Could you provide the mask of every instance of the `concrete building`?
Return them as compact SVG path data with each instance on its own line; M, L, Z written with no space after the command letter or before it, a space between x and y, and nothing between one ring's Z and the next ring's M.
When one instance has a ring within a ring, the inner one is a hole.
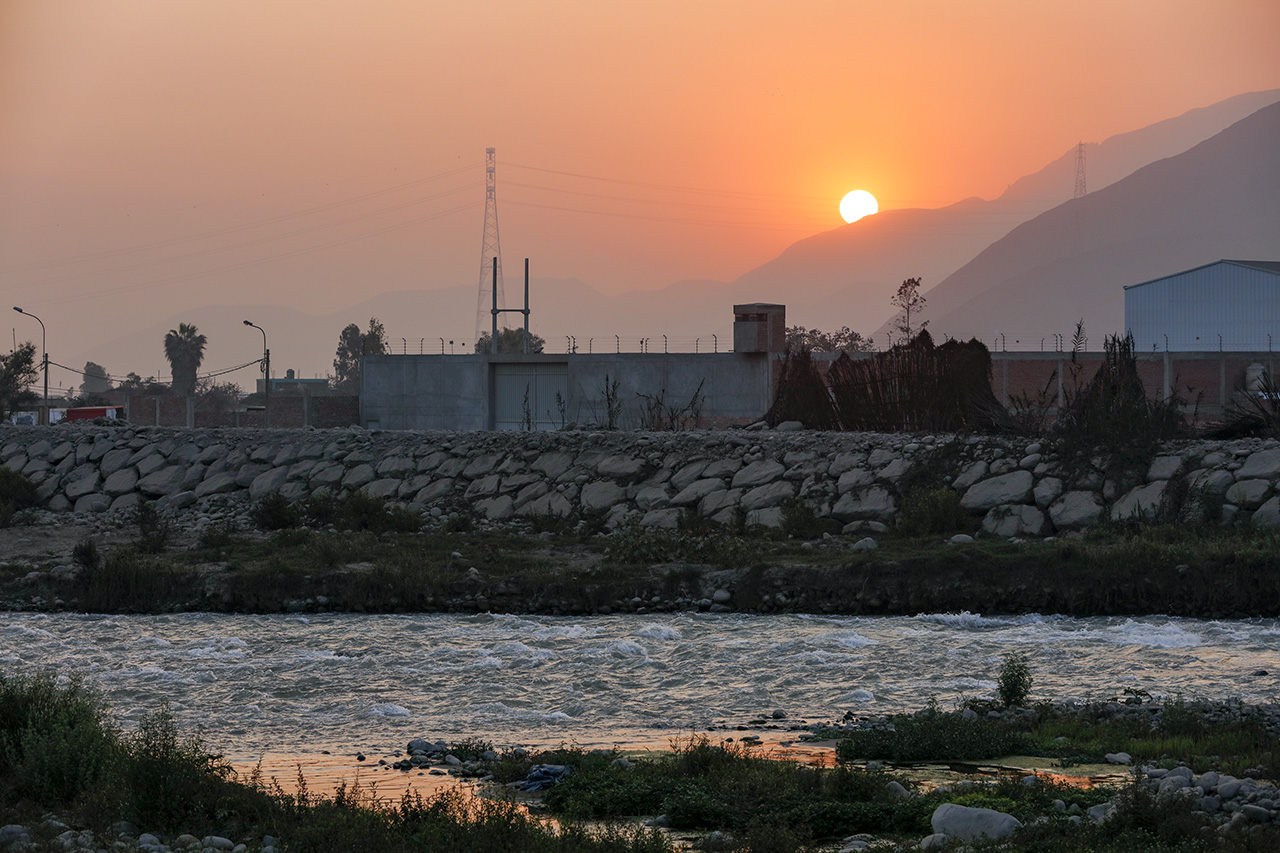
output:
M669 425L672 420L709 427L749 423L762 418L775 396L773 362L785 348L785 306L755 303L735 306L735 351L712 353L601 353L366 356L363 361L362 422L368 428L474 430L552 430L571 423L629 429Z
M1242 352L1265 353L1280 349L1280 261L1220 260L1206 265L1124 288L1126 329L1132 334L1138 352Z

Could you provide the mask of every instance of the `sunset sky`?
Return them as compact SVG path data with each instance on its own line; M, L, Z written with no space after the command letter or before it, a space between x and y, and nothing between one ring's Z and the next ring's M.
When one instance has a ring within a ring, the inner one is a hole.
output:
M484 148L497 147L499 219L509 281L525 255L539 276L579 279L604 292L663 287L681 279L734 279L802 237L842 225L836 204L849 189L869 189L884 208L943 206L969 196L993 197L1081 141L1096 142L1237 94L1280 86L1280 5L1273 0L1074 0L1070 2L814 2L667 2L431 2L262 0L6 0L0 7L0 286L9 301L60 319L62 330L110 323L124 332L187 307L212 303L283 304L331 312L381 291L476 285L481 240Z

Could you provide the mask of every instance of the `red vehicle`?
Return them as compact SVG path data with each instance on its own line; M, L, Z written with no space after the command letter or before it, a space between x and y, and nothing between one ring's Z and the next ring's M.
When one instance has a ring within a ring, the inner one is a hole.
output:
M117 417L118 407L79 407L65 409L66 413L65 417L68 421L91 420L102 417L111 418L113 419Z

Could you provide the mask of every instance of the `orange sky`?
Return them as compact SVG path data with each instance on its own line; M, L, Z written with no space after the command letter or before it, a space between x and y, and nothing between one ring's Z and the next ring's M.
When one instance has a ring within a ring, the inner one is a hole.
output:
M1280 5L1273 0L1106 0L971 2L778 0L583 2L325 2L321 0L6 0L0 7L0 286L12 303L128 326L136 316L215 302L286 303L333 311L380 291L476 284L483 212L482 150L496 146L501 234L509 274L529 254L537 276L576 277L605 292L658 287L686 278L734 279L803 236L840 225L837 200L853 187L870 190L886 208L944 205L968 196L996 197L1010 182L1045 165L1080 140L1097 141L1240 93L1280 86Z

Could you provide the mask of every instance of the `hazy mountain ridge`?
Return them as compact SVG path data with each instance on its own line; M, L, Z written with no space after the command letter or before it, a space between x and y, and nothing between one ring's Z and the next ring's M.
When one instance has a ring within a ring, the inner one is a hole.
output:
M773 261L742 276L734 284L753 297L770 289L802 290L802 299L793 301L789 316L808 325L847 325L862 330L876 329L881 338L893 311L888 300L902 279L920 277L926 290L936 290L941 281L1019 225L1071 199L1074 189L1076 151L1074 146L1049 165L1016 181L996 200L969 199L938 209L885 212L798 242ZM1180 153L1266 105L1280 101L1280 89L1237 96L1137 130L1111 136L1102 143L1085 143L1087 185L1097 192L1150 163ZM931 296L930 317L946 313L978 292L938 291ZM841 317L840 324L826 318Z
M1119 182L1047 212L1014 229L928 293L927 317L934 332L961 338L976 336L989 341L1003 332L1007 345L1032 348L1055 333L1068 335L1079 318L1096 344L1104 334L1123 332L1123 286L1225 258L1280 259L1280 107L1279 102L1261 110L1181 154L1151 163Z

